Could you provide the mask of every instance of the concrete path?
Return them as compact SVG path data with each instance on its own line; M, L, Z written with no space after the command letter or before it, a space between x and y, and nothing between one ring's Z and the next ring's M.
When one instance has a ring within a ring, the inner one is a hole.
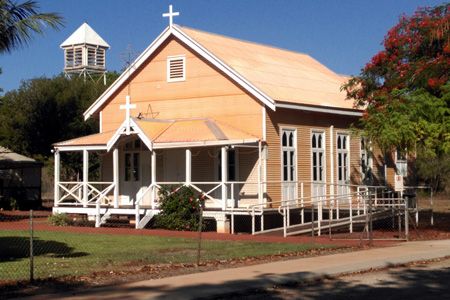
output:
M173 277L132 283L102 288L97 288L86 291L60 294L36 296L22 299L77 299L82 300L101 299L191 299L206 298L245 290L262 288L270 286L302 281L371 269L397 265L415 261L432 259L450 256L450 240L439 240L433 241L409 242L386 247L346 253L269 263L245 267L228 269Z

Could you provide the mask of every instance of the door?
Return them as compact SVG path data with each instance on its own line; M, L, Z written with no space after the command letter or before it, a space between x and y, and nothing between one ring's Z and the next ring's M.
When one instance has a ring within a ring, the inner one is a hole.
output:
M282 149L282 200L293 200L297 201L298 197L297 178L297 158L296 150L297 146L296 137L296 129L282 129L281 143Z
M337 148L337 156L336 160L337 166L337 182L338 186L337 191L338 195L346 195L350 193L350 189L349 184L350 184L349 175L349 135L346 133L337 133L337 143L336 141Z
M186 163L185 161L186 157L186 153L184 149L169 149L164 151L164 181L167 182L180 183L185 182L186 176Z
M137 199L136 200L136 195L139 191L142 186L142 178L141 155L141 140L136 140L131 142L126 143L123 149L122 161L122 165L123 187L121 194L122 198L121 205L133 205Z

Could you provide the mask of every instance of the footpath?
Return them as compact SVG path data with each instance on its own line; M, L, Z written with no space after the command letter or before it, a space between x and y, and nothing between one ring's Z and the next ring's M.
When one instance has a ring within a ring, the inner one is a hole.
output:
M48 295L35 296L21 299L45 300L56 299L91 300L98 299L107 299L111 300L120 299L199 299L223 295L236 292L265 288L275 285L287 284L295 282L307 281L330 276L404 264L416 261L435 259L450 256L450 240L435 240L431 241L407 242L390 246L360 251L276 262L237 268L192 274L154 280L150 280L87 290Z

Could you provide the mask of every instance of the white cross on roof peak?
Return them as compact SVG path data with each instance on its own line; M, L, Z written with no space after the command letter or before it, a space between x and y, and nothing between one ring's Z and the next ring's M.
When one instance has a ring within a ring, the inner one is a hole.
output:
M136 104L130 104L130 96L127 95L126 98L126 104L124 105L120 105L120 109L125 109L126 111L126 135L130 135L130 109L135 108L136 108Z
M170 5L169 8L169 13L165 13L161 16L165 17L169 17L169 21L170 27L172 27L173 21L173 17L175 16L179 16L179 12L173 12L172 9L172 5Z

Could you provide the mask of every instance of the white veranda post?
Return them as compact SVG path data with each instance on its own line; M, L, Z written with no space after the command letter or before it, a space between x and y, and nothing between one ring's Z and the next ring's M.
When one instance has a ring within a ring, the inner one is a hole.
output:
M87 207L88 203L88 185L89 173L88 175L89 167L89 155L87 150L85 148L83 151L83 206L86 207Z
M136 104L130 104L130 96L127 95L126 98L126 104L120 106L120 109L125 109L126 111L126 135L130 135L130 109L135 108L136 108Z
M226 211L227 203L227 187L226 183L228 179L228 147L222 147L221 150L221 174L222 194L222 209Z
M186 149L186 183L189 187L191 185L192 163L192 158L191 149Z
M113 151L113 170L114 190L114 208L118 208L119 206L118 200L119 196L119 151L116 147Z
M55 207L58 207L60 198L59 188L60 174L60 154L58 149L55 149L54 156L54 203Z

